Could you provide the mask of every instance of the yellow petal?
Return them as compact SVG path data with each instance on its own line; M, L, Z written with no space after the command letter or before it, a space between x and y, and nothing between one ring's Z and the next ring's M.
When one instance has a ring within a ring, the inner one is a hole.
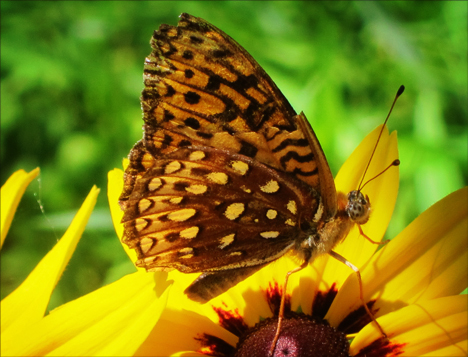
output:
M123 212L118 204L120 196L123 190L123 171L119 169L114 169L108 173L108 197L111 214L115 230L119 239L119 241L127 255L134 264L138 259L136 251L134 249L130 249L127 245L122 243L122 240L124 228L123 224L121 223L123 216ZM146 271L144 268L140 268L136 267L137 270Z
M362 192L369 196L372 210L370 220L361 227L365 234L375 241L381 240L388 226L396 201L399 182L399 167L391 167L390 169L364 187ZM379 126L364 139L341 168L335 180L337 190L346 193L358 188L360 181L376 143L382 126ZM356 225L342 243L337 246L334 250L356 266L361 267L367 262L378 247L361 236ZM379 174L398 157L397 137L395 132L389 134L385 126L380 140L364 180L366 181ZM353 271L345 265L328 256L324 257L312 263L319 271L323 270L323 280L328 286L334 282L340 287L344 281Z
M468 299L467 295L456 295L430 300L411 305L377 319L390 338L391 343L400 346L404 356L422 356L436 350L451 349L458 349L466 355L467 349L466 345L460 345L465 341L468 332L467 325L468 316L467 309ZM350 354L354 355L380 337L379 332L370 324L363 328L353 341L350 348Z
M463 188L451 194L435 204L422 214L386 246L374 255L370 262L362 271L364 297L366 301L377 299L374 308L378 309L377 317L410 304L439 297L458 294L468 286L468 243L465 235L468 230L468 188ZM328 316L330 323L334 326L345 316L350 312L361 306L361 302L358 298L358 286L354 273L343 286L336 297Z
M180 355L184 351L193 351L182 355L187 356L199 356L200 354L196 352L201 347L196 338L201 338L203 334L211 335L219 338L234 346L238 338L218 324L211 321L202 314L191 311L187 311L183 309L175 310L167 308L163 313L158 323L151 332L146 340L135 353L136 356L167 356Z
M38 167L27 174L24 170L19 170L14 173L1 188L1 213L0 230L1 234L0 247L1 248L9 229L18 205L27 187L32 180L37 177L40 171Z
M40 355L63 356L71 355L78 356L100 356L120 355L125 356L132 355L147 337L155 325L165 307L169 289L166 281L167 273L150 273L138 272L126 276L117 281L80 298L70 302L54 310L47 316L27 330L27 336L22 335L9 343L4 352L8 355Z
M468 340L464 340L453 344L449 346L438 349L436 349L428 353L423 354L422 356L425 357L429 357L452 356L467 356L468 347Z
M36 322L42 318L49 302L50 296L64 269L72 255L86 225L90 215L95 205L99 189L93 187L85 201L62 238L54 247L39 263L22 284L1 302L1 327L2 335L7 332L14 335L19 334L28 326Z

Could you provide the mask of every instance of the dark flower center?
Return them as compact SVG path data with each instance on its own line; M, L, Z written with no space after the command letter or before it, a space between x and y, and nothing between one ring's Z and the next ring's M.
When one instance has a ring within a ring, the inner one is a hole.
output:
M316 319L303 314L291 314L283 319L281 331L273 356L276 357L329 357L348 357L349 344L344 333L338 331L334 328L328 325L325 320ZM268 357L272 342L274 338L277 326L277 318L269 318L257 324L241 337L237 345L235 357Z

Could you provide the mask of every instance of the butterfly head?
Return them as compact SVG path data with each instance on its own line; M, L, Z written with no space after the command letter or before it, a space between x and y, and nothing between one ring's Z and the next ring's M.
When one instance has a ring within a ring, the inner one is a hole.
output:
M348 195L348 202L346 207L346 211L351 220L356 223L360 225L365 224L369 220L371 208L370 207L370 201L368 195L364 196L361 191L357 190L352 190Z

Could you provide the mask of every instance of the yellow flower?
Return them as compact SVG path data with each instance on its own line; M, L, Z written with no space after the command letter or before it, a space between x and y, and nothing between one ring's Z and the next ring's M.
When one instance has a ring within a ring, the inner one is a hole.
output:
M324 319L336 333L353 333L353 340L346 353L353 356L440 355L467 355L467 296L459 295L467 286L467 223L468 190L464 188L450 195L427 210L401 233L376 253L377 246L360 236L358 229L353 229L343 243L335 250L361 269L364 299L388 337L386 340L366 313L359 297L359 286L352 270L328 256L320 257L306 268L291 276L287 289L286 316L313 317L325 330ZM134 355L159 356L233 356L239 337L246 344L245 333L259 334L270 317L277 316L284 278L287 272L298 266L297 262L287 256L269 265L203 306L188 300L182 292L195 278L197 274L185 274L175 271L169 273L169 277L175 281L167 307L147 338ZM383 175L366 185L362 192L370 196L373 211L369 222L361 227L366 235L377 241L382 239L390 220L398 192L398 169L392 168ZM357 187L374 145L379 127L363 141L340 171L335 181L338 190L348 192ZM390 135L385 129L366 178L373 177L398 156L395 132ZM313 335L303 333L296 335L297 339L280 335L275 357L288 350L289 356L302 355L297 350L301 335L307 340L313 339ZM267 356L270 338L258 355ZM247 355L254 356L256 350L248 346Z
M165 274L156 274L134 273L78 299L70 302L44 315L52 292L71 256L80 238L95 204L99 190L94 186L65 234L55 246L41 261L21 285L9 295L1 301L1 356L70 355L131 355L140 345L155 324L165 306L167 295ZM39 168L27 174L21 170L12 175L1 189L1 236L3 242L11 223L17 206L27 186L39 173Z

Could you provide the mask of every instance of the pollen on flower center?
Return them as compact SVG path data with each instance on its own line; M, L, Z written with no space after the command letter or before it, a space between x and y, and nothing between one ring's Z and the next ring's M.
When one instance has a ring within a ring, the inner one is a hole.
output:
M302 356L319 357L345 357L349 356L349 345L345 334L328 325L325 321L302 314L291 314L283 319L280 336L275 349L273 357L297 357ZM277 318L269 318L257 324L239 339L235 354L236 357L267 357L277 328Z

